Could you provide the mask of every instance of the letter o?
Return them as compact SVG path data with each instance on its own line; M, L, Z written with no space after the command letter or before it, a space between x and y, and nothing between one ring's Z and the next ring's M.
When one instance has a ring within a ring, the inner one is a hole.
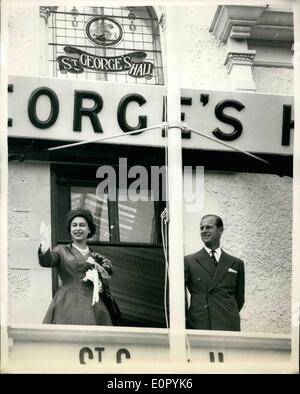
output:
M28 102L28 115L31 122L34 126L40 129L50 128L56 121L58 117L59 111L59 102L58 98L56 94L52 89L46 87L42 87L34 90L31 95ZM36 107L38 99L41 95L45 95L49 98L51 106L51 110L48 119L44 121L40 120L37 115L36 111Z
M100 69L100 65L101 67L100 62L100 61L98 57L95 57L94 60L94 68L96 69Z

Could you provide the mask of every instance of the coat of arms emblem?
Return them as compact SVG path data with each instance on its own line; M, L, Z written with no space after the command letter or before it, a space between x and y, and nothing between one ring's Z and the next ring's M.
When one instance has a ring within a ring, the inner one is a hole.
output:
M123 35L123 31L121 25L115 20L108 17L100 17L94 17L89 20L86 25L85 31L87 36L89 40L98 45L103 47L112 46L116 45L122 39Z

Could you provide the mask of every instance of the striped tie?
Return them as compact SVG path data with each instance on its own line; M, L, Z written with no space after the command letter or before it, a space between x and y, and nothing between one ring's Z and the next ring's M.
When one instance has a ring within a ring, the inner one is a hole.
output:
M217 265L218 263L215 256L216 251L215 250L211 250L211 258L217 268Z

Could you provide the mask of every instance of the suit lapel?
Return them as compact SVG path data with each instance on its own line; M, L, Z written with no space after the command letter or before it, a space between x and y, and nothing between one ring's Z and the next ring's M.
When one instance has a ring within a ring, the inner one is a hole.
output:
M213 289L221 280L233 263L235 261L228 254L223 251L222 252L222 253L216 269L211 283L209 287L209 291Z
M207 272L211 277L213 277L215 270L214 264L211 258L205 249L203 247L195 256L196 260Z

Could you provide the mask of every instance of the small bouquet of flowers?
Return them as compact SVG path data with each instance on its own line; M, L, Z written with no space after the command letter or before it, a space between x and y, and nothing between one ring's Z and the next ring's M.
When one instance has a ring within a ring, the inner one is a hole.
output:
M93 264L93 268L88 270L84 279L84 281L91 280L94 285L92 306L94 303L99 301L99 293L102 300L109 312L113 323L117 325L122 315L121 311L116 301L110 292L109 284L109 280L113 273L112 264L109 259L102 255L98 253L92 252L92 256L87 259L87 263Z
M109 285L108 280L110 279L113 272L112 265L109 259L102 255L98 253L92 252L92 256L88 256L90 257L85 261L93 266L93 268L87 270L85 276L82 281L90 280L94 285L92 305L99 301L99 294L105 293L109 291Z
M109 259L102 255L98 253L94 252L92 252L92 257L96 262L97 266L95 266L95 267L102 276L107 279L111 279L110 278L113 272L112 264Z

